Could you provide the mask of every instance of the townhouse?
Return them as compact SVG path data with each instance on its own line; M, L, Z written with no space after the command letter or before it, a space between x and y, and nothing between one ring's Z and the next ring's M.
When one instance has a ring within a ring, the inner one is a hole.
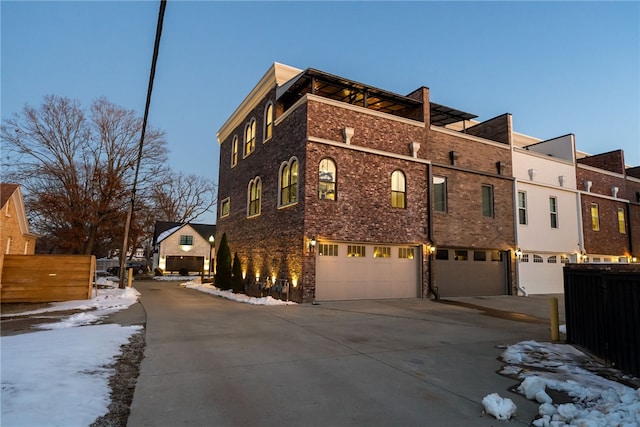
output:
M325 300L542 293L562 291L560 284L562 262L587 259L577 255L590 244L580 230L584 219L581 174L602 166L577 158L573 134L543 142L514 132L510 113L478 123L473 114L431 102L429 88L421 87L405 96L311 68L302 70L275 62L217 132L220 154L216 243L225 232L232 253L238 253L248 293L258 294L267 283L286 283L289 298L300 303ZM640 177L617 182L618 196L640 190ZM622 250L596 250L591 253L631 253L631 243ZM625 217L640 216L640 206L637 202Z

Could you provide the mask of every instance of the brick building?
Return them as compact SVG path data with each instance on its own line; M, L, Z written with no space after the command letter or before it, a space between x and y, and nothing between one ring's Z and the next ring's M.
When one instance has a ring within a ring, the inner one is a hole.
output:
M232 253L237 252L251 293L268 280L288 280L292 299L298 301L426 296L435 292L445 295L489 295L513 293L514 283L514 179L511 175L511 118L505 115L466 127L474 115L430 102L429 89L421 87L406 97L310 68L304 71L275 63L219 130L220 155L217 239L226 232Z

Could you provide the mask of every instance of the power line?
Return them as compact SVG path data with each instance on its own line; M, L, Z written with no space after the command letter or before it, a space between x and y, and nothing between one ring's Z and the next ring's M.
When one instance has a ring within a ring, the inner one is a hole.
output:
M156 31L153 56L152 60L145 108L136 164L134 178L131 195L130 205L125 225L123 243L120 262L119 287L124 289L125 275L126 255L128 247L129 235L135 202L135 197L138 178L142 154L149 110L158 55L165 11L166 7L166 0L161 0Z

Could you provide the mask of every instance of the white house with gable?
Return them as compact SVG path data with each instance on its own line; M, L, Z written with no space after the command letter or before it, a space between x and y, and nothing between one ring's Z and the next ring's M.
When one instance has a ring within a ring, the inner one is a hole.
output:
M154 270L159 269L164 273L177 273L185 269L191 274L213 275L215 271L215 225L206 224L181 223L157 221L155 226L153 264Z
M571 134L549 140L536 142L523 135L514 134L513 160L513 172L515 179L515 214L517 254L518 258L516 271L519 293L523 295L555 293L563 293L563 267L566 262L575 262L580 251L580 213L579 194L576 187L575 158L575 137Z

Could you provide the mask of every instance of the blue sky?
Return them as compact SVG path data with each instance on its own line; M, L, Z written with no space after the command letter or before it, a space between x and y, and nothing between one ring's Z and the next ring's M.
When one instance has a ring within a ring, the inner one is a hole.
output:
M640 166L640 2L228 2L168 0L149 118L150 125L166 130L172 168L217 179L219 158L216 132L274 61L304 69L310 67L404 95L423 85L429 87L432 101L478 115L480 121L511 112L516 131L544 139L575 133L579 150L594 154L623 148L627 164ZM28 103L37 107L47 93L79 99L86 106L100 96L143 115L159 5L159 1L92 1L0 1L1 24L1 115L5 119Z

